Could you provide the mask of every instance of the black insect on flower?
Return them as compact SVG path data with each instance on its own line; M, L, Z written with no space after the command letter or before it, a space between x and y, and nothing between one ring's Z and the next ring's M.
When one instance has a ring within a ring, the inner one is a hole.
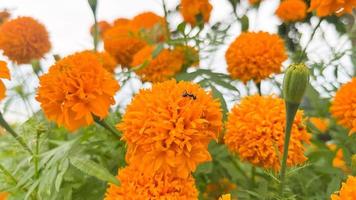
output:
M182 95L182 97L188 97L194 100L198 99L197 98L194 94L190 93L189 93L186 91L184 91Z

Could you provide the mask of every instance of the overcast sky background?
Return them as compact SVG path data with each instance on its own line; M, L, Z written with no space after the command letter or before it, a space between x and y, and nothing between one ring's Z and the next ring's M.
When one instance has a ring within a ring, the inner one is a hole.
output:
M86 0L0 0L0 10L5 9L9 9L13 16L31 16L38 20L45 25L48 30L52 44L52 51L45 58L45 68L48 68L54 61L51 54L57 54L64 56L74 52L92 48L92 39L89 32L89 28L93 24L93 20L91 12ZM163 15L161 0L99 0L98 9L98 20L106 20L110 22L119 17L131 18L141 12L146 11L152 11L160 15ZM255 31L265 31L273 33L277 32L277 25L281 23L275 15L274 17L274 12L278 5L279 0L266 0L261 6L259 12L253 11L248 14L250 21L250 30ZM230 14L232 10L227 0L209 0L213 5L213 9L211 19L212 23L223 20L232 20ZM331 44L338 48L348 48L349 44L346 38L339 38L333 27L327 24L322 24L322 28L327 32L326 36L330 41ZM14 111L5 117L12 121L23 121L27 117L25 108L20 102L13 105L11 110ZM310 46L311 56L316 60L330 56L330 52L325 51L319 47L326 44L319 44L317 39ZM214 70L226 72L226 64L224 60L224 56L227 46L223 46L216 56L213 66ZM309 27L305 26L303 29L303 35L301 43L305 44L313 30ZM226 40L227 45L240 33L239 26L235 26L230 32L231 37ZM175 8L178 4L178 0L166 0L169 9ZM22 66L22 73L32 72L30 66ZM31 103L35 111L39 109L38 103L33 100ZM38 85L37 79L35 79L30 83L30 87ZM177 15L173 20L177 22L181 21L181 17ZM350 61L346 57L344 65L350 65ZM8 85L12 85L14 81L4 81ZM247 0L242 0L243 4L247 6ZM313 24L317 23L319 19L313 19ZM126 98L123 93L119 99ZM313 49L317 50L313 56ZM287 61L284 66L288 65Z

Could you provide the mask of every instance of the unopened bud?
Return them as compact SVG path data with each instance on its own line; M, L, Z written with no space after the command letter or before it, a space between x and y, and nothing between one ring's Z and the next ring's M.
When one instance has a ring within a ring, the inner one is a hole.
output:
M31 61L31 64L34 72L38 75L38 74L42 69L41 70L41 65L39 61L40 60L35 59Z
M303 97L309 81L309 70L307 66L303 63L299 63L301 64L293 64L289 66L285 73L285 75L283 85L283 96L286 102L296 104L300 104L301 101Z
M97 4L97 0L88 0L88 2L94 14L95 13L96 13Z

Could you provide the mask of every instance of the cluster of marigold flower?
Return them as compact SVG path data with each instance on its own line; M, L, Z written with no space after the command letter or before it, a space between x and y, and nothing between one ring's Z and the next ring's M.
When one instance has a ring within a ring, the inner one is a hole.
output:
M100 52L89 50L78 52L58 60L45 74L41 75L36 99L40 102L43 111L48 119L73 132L79 128L93 124L96 117L103 119L108 115L110 106L115 103L114 96L120 87L114 76L115 67L133 70L142 81L154 83L151 89L142 89L133 99L117 128L123 133L122 138L127 144L126 160L129 166L119 170L117 178L122 182L120 186L110 184L106 194L105 200L130 199L198 199L198 194L192 174L198 165L211 159L208 149L209 141L218 139L223 127L220 103L198 85L190 82L168 80L187 67L198 65L199 59L197 50L193 47L181 45L164 48L154 55L156 49L159 43L163 43L170 39L170 31L166 19L151 12L144 12L130 19L119 18L111 24L104 21L99 22L99 32L106 51ZM283 152L285 117L285 106L282 99L273 95L267 96L256 95L243 98L229 113L223 142L241 159L259 167L280 171L280 156ZM258 83L272 75L281 72L282 63L288 58L283 40L277 35L264 32L243 32L229 47L225 55L230 76L245 83L251 80ZM27 64L42 58L51 48L47 31L43 25L31 17L20 17L10 20L8 16L2 14L0 24L0 48L8 59L18 64ZM351 11L356 5L356 0L328 0L312 0L309 10L304 0L284 0L276 11L276 15L285 22L303 21L308 11L316 11L317 16L322 17L335 14L340 15ZM356 93L356 77L337 91L331 107L331 112L340 124L350 129L350 134L356 133L356 118L354 113ZM304 124L303 111L298 111L292 127L292 135L287 162L288 166L300 165L308 159L304 156L305 144L310 144L310 136ZM184 21L193 27L199 24L197 16L201 14L203 23L209 21L212 7L208 0L181 0L180 9ZM338 194L332 196L332 200L355 198L356 177L350 176ZM5 61L0 61L0 78L10 79L10 74ZM0 99L4 98L6 90L4 84L0 81ZM338 152L339 161L333 161L344 167L342 155ZM221 199L229 199L230 195L224 195ZM251 5L261 1L250 0ZM189 55L194 55L192 60Z

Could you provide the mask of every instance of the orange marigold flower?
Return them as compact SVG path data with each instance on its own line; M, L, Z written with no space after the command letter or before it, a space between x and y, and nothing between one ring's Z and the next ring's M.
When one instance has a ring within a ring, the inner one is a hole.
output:
M0 194L0 200L7 200L8 198L8 193L4 192L3 192L1 193Z
M329 126L329 119L315 117L311 117L310 119L309 117L309 122L322 133L324 133L328 130Z
M332 162L332 163L335 168L339 168L340 169L346 173L352 172L351 171L351 170L347 165L345 161L342 149L338 149L340 150L337 150L336 154Z
M236 184L232 183L229 179L225 178L223 178L218 181L218 182L209 183L206 187L205 191L203 194L204 199L219 199L219 198L221 195L221 193L225 193L225 194L229 193L237 188Z
M320 17L324 17L330 15L336 14L337 15L341 15L345 13L349 13L351 14L354 7L355 9L356 5L356 0L311 0L311 4L309 10L309 11L313 11L316 10L316 15Z
M183 65L184 59L184 55L180 53L180 51L165 49L163 49L154 59L152 55L155 49L155 46L147 46L139 51L134 57L131 66L139 68L135 72L140 77L142 81L157 82L161 82L169 79L181 70Z
M208 22L210 18L210 14L212 9L212 5L209 2L209 0L181 0L180 11L184 19L184 21L194 26L198 23L200 23L196 20L200 17L203 22Z
M356 133L356 117L355 113L356 101L355 102L356 96L356 78L354 78L348 83L347 83L340 87L336 94L331 106L331 112L333 116L337 119L338 123L350 129L351 129L349 133L351 134Z
M51 46L46 28L36 20L30 17L19 17L19 18L6 22L0 26L0 48L9 59L19 64L30 63L31 60L36 59L40 59L50 50Z
M306 17L307 11L307 6L304 0L283 0L276 11L276 15L282 20L285 22L293 22L302 20Z
M115 19L113 23L115 25L113 26L117 26L128 25L130 22L130 20L126 18L119 18Z
M163 173L157 173L151 176L148 176L133 166L130 166L119 170L119 174L117 177L121 184L122 185L118 186L111 184L108 189L104 200L141 200L145 199L150 200L161 200L165 199L170 200L194 200L198 199L198 192L195 186L195 182L191 174L188 178L183 178L175 177L171 175Z
M111 28L111 24L106 21L99 21L97 25L98 25L98 33L101 38L105 33L107 30ZM91 36L92 35L94 35L94 25L92 25L90 29Z
M284 131L286 121L285 118L285 105L283 99L273 96L260 96L256 95L243 98L240 104L236 105L232 110L229 115L226 128L225 143L231 151L236 153L242 160L246 160L254 165L277 171L280 169L280 162L279 155L283 155ZM310 134L306 132L306 128L303 122L303 112L298 110L292 129L291 138L289 148L288 160L287 161L288 166L294 166L302 163L308 159L304 155L305 147L303 146L303 142L308 143L310 142Z
M274 73L279 73L281 69L282 62L287 59L286 49L285 49L283 40L279 36L275 34L271 34L264 32L247 32L241 34L230 46L227 51L225 55L226 60L228 67L228 71L233 79L239 79L245 83L250 80L254 80L255 82L259 82Z
M104 35L104 47L107 52L111 54L122 67L128 67L131 63L134 55L141 49L146 45L145 41L138 37L133 34L131 28L128 26L117 25L107 31Z
M8 68L6 62L0 60L0 78L9 79L10 81L10 73ZM6 95L6 88L3 82L0 79L0 100L4 99Z
M132 30L138 33L139 33L141 37L142 37L146 40L151 43L161 42L165 40L167 35L168 35L168 31L166 27L166 22L164 18L155 14L156 13L150 12L145 12L135 16L130 22L130 26L134 29Z
M128 151L126 158L129 164L137 166L146 173L161 171L171 172L181 177L188 177L191 172L195 170L198 164L210 160L211 158L207 148L209 143L212 139L216 139L222 128L222 115L219 101L213 99L212 95L205 92L199 85L187 82L181 82L177 83L173 80L160 83L154 84L150 90L141 90L134 98L132 102L128 107L121 123L116 127L123 131L123 139L128 143Z
M93 124L93 115L103 118L107 116L110 105L114 104L113 96L119 88L117 81L113 78L112 74L105 70L96 55L90 52L82 52L66 57L59 61L50 68L48 73L40 77L40 85L36 99L41 103L41 106L46 116L50 119L67 128L72 131L82 126Z
M342 183L342 186L338 194L332 194L331 196L331 200L352 200L356 199L356 176L349 176L346 182L347 183Z

